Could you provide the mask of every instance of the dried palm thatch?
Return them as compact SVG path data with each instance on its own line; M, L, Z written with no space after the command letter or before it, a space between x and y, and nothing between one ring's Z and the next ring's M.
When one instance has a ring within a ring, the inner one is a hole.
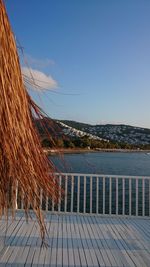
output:
M4 4L2 0L0 0L0 215L7 214L10 208L13 216L16 206L16 191L17 183L24 196L24 208L27 214L29 205L31 205L37 217L40 227L43 240L45 236L45 227L44 222L40 208L40 201L39 192L40 188L43 189L45 196L53 197L54 200L58 200L60 189L53 176L54 171L54 167L43 153L39 138L33 123L33 115L41 115L40 110L32 100L27 92L23 82L19 60L14 36L12 32L11 28Z

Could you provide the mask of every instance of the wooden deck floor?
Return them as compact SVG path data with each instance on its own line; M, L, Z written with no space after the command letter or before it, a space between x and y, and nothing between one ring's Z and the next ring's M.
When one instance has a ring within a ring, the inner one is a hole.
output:
M47 248L41 246L41 241L38 230L37 224L34 219L27 224L22 213L20 211L17 215L15 222L8 221L7 233L6 230L6 221L2 220L0 223L0 266L21 266L39 266L43 267L52 266L64 267L81 266L95 267L97 266L114 267L129 266L134 267L136 266L141 267L150 266L150 220L133 218L130 219L106 217L69 215L62 214L58 215L47 214L46 223L49 235L47 241L49 245Z

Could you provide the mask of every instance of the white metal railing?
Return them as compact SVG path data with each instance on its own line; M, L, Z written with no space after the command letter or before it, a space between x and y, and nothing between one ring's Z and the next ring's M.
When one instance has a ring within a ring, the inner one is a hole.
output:
M109 215L140 216L150 216L150 177L136 176L127 176L107 175L89 174L67 173L57 174L56 175L60 185L64 191L64 195L63 197L60 195L61 198L57 204L48 198L44 199L41 190L41 208L47 211L70 212L97 214ZM23 208L23 201L18 199L18 208Z

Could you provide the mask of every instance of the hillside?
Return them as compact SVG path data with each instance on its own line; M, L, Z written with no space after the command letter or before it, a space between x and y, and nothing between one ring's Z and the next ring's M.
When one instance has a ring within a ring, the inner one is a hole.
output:
M137 127L126 125L115 125L111 124L103 125L92 125L73 121L63 120L54 120L49 118L45 118L42 120L35 120L35 123L39 133L40 133L42 143L44 147L53 147L53 146L70 148L73 147L77 147L81 148L85 147L98 148L115 148L119 149L121 148L134 149L139 148L146 149L150 149L150 129Z
M63 120L59 121L71 127L76 129L98 137L104 139L114 142L120 143L124 143L134 145L150 145L150 129L126 125L120 124L122 125L115 125L111 124L101 125L93 125L77 122L65 120Z

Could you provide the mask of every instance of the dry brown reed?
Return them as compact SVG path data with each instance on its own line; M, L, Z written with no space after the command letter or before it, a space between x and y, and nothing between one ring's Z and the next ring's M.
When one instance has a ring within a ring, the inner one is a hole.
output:
M46 156L43 152L39 138L33 123L33 115L41 117L41 111L29 96L23 82L19 60L14 36L12 32L11 28L4 4L2 0L0 0L0 215L6 214L7 216L9 208L14 216L16 205L16 193L17 183L24 196L24 208L26 213L28 214L28 207L31 205L37 217L40 227L42 239L45 237L45 226L40 206L39 190L43 188L44 195L52 198L56 201L58 200L60 189L57 182L55 180L53 174L55 170L54 166L49 162Z

